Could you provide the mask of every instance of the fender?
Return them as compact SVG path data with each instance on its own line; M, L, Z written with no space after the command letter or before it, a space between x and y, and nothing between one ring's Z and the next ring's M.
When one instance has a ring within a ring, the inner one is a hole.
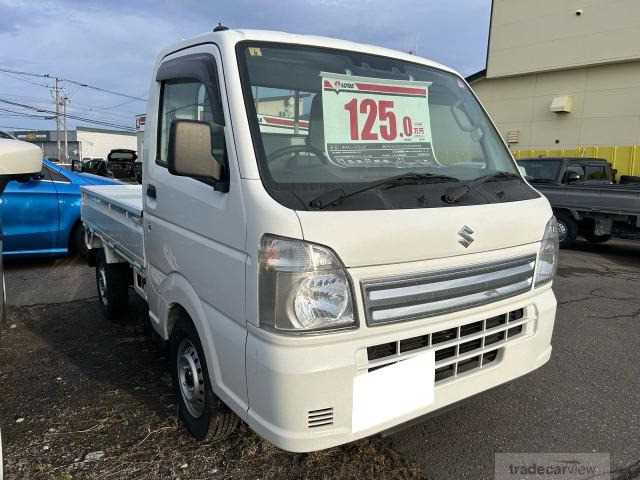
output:
M219 326L230 323L236 323L211 306L203 304L196 292L184 276L177 272L173 272L165 277L160 286L162 305L152 320L163 339L169 340L175 323L175 308L182 308L190 317L200 338L207 364L210 380L214 393L218 396L244 420L248 406L247 402L225 384L220 366L220 341L224 341L223 335L219 332L214 331L213 325ZM243 394L246 390L246 375L243 364L242 373Z

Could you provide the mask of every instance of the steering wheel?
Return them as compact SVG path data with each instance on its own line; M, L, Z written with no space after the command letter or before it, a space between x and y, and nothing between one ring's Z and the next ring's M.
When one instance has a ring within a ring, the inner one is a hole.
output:
M330 162L326 155L323 151L312 145L306 143L303 145L292 145L284 147L273 152L269 155L269 159L271 162L284 156L294 154L305 152L311 153L320 158L323 163L330 164ZM297 163L297 155L286 164L288 168L294 168L293 162Z

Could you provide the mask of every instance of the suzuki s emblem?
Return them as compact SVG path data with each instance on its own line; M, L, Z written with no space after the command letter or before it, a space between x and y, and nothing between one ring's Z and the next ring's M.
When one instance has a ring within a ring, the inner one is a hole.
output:
M459 231L458 234L461 237L458 242L459 243L467 249L474 241L473 234L474 234L474 230L465 224Z

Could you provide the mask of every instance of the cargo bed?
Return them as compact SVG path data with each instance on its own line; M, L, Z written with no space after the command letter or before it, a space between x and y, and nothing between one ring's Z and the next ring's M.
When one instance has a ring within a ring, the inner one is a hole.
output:
M142 220L143 211L142 204L142 185L108 185L106 186L89 186L81 188L82 193L81 216L85 229L89 238L97 236L104 243L133 266L142 271L145 265L144 248L144 236Z

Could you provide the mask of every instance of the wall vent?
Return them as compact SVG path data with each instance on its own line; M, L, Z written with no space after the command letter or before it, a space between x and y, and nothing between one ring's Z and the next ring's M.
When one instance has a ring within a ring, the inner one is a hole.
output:
M508 144L516 144L520 142L520 130L512 130L508 131L506 136L506 140Z
M570 113L572 110L572 97L568 95L558 96L554 97L550 106L550 111L556 113Z

